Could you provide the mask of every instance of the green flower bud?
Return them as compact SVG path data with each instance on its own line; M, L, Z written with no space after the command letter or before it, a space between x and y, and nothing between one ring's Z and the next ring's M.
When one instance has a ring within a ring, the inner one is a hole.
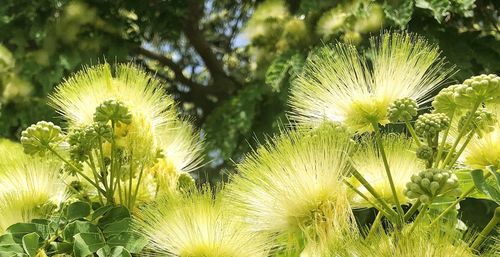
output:
M417 115L418 107L417 103L414 99L407 97L405 97L397 100L390 104L388 110L388 117L391 122L399 122L407 120L411 120L413 117Z
M417 147L416 154L417 158L425 160L429 160L433 158L433 152L432 148L426 145L423 145L418 148Z
M25 153L31 155L40 154L38 155L43 156L48 149L56 147L63 139L63 135L60 127L53 124L52 122L41 121L29 127L21 133L21 143L23 146Z
M432 194L435 195L440 187L441 187L439 183L435 181L434 181L432 182L431 182L429 187Z
M476 130L475 131L481 138L485 134L492 132L496 126L498 121L496 115L485 108L480 108L475 112L471 122L466 126L465 122L470 118L471 113L469 112L465 115L459 120L459 128L464 128L468 131Z
M433 108L436 113L443 113L447 115L447 116L451 116L456 110L462 108L464 104L460 102L461 99L469 87L469 86L461 84L456 84L443 89L436 95L432 103ZM466 104L468 105L470 101L467 99Z
M423 178L420 184L423 188L425 188L429 187L430 183L431 183L429 179L427 178Z
M450 123L450 118L442 113L427 113L419 116L415 123L415 130L418 136L425 138L434 136L441 131L449 127Z
M473 89L467 92L467 96L472 98L475 100L480 100L486 103L500 103L500 79L497 75L493 74L485 75L487 74L483 74L478 76L474 76L464 81L463 83Z
M421 172L417 175L413 175L411 179L412 182L408 182L406 185L405 194L408 198L413 199L419 198L422 202L427 203L433 198L437 196L446 195L451 196L455 196L460 193L458 187L458 181L457 177L448 170L438 169L428 169Z
M110 121L116 124L121 123L127 124L131 124L132 116L128 109L122 102L114 100L107 100L99 105L96 109L94 116L94 121L101 123L107 123Z
M419 198L422 203L426 204L430 202L430 197L426 195L420 195Z
M420 183L421 179L422 179L421 177L417 175L413 175L411 179L412 182L416 183Z

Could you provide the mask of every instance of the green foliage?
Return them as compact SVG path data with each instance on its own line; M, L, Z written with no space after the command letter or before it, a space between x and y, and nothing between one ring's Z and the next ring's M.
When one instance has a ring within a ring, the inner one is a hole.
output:
M92 212L89 203L77 201L68 205L55 215L47 219L39 219L33 220L29 223L17 223L9 227L4 235L0 236L0 256L8 256L13 255L34 257L42 253L49 256L66 254L77 257L84 257L96 254L100 257L110 256L117 257L124 257L141 252L148 242L145 238L133 231L131 216L126 207L106 205Z
M486 170L493 178L493 185L487 182L486 177L483 170L474 170L470 171L474 184L478 190L480 192L488 196L488 198L494 201L498 204L500 204L500 174L497 170L492 167L487 167Z

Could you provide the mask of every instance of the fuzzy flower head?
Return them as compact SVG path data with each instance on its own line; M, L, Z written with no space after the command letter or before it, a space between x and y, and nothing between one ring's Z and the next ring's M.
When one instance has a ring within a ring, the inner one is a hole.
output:
M130 149L134 148L136 152L141 151L155 152L154 147L157 143L159 134L164 128L166 124L176 118L176 113L173 107L173 100L165 93L159 81L142 71L131 65L119 65L113 71L108 63L88 68L78 73L60 85L51 97L51 105L57 109L69 122L71 128L91 126L94 122L100 122L107 118L111 121L115 118L121 120L115 124L117 128L117 139Z
M308 241L315 241L319 237L340 236L344 232L352 228L351 220L352 215L342 178L348 168L347 156L350 151L350 139L344 134L340 134L330 129L325 128L320 131L314 131L309 133L289 132L271 140L248 156L245 161L238 165L238 174L228 186L224 198L254 229L271 233L287 238L298 235Z
M440 56L439 50L424 39L418 36L404 32L383 34L380 38L371 38L370 62L351 45L339 43L333 46L326 46L319 50L317 55L310 57L306 64L303 72L296 81L292 89L291 105L292 109L291 116L299 122L304 123L318 124L324 119L343 122L354 131L359 132L371 131L374 124L385 124L389 122L387 115L389 105L398 99L411 98L421 104L430 100L430 93L445 80L446 76L452 70L444 68L444 61Z
M200 257L226 257L234 256L251 257L268 256L267 236L263 234L249 230L247 226L236 219L229 209L218 201L213 199L210 192L201 193L193 192L189 196L173 197L167 196L141 210L137 215L137 230L150 239L152 249L163 256Z
M411 233L401 233L393 232L388 234L384 233L380 233L373 237L369 241L357 240L351 240L347 247L349 255L337 255L338 252L336 248L331 248L329 254L319 255L323 257L337 256L357 256L361 257L384 256L407 257L426 257L451 256L472 257L476 256L467 244L467 243L461 240L457 240L456 234L450 232L446 233L438 229L432 229L419 227ZM405 230L410 228L410 226L406 226Z
M398 193L398 198L400 202L404 203L409 201L404 194L404 190L407 183L413 175L425 169L424 165L416 156L412 145L412 141L400 135L388 134L382 140L387 157L396 190ZM362 145L352 158L352 165L372 186L379 195L385 200L390 203L394 203L394 200L389 182L388 181L382 158L374 140L369 136L363 139ZM352 197L353 206L358 207L372 207L363 199L357 195ZM369 197L373 197L364 186L360 184L358 190ZM374 203L377 199L369 199Z
M7 165L2 166L0 172L0 232L5 230L12 224L20 222L28 222L35 218L41 218L51 209L65 199L65 187L58 175L59 166L44 160L24 156L24 158L19 158Z

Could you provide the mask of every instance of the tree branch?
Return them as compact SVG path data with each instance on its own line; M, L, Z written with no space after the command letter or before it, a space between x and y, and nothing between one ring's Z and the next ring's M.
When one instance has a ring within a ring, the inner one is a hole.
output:
M139 47L135 50L138 54L143 56L157 61L166 66L171 70L172 70L175 76L175 79L181 83L191 87L202 87L204 86L198 83L197 83L184 75L183 70L180 66L171 59L165 56L151 51L141 47Z
M239 85L234 79L227 75L223 68L223 64L212 51L211 46L204 37L203 32L199 27L199 21L203 14L203 1L197 0L188 0L188 13L183 30L186 37L195 50L200 56L211 75L214 84L225 91L229 95L235 91Z

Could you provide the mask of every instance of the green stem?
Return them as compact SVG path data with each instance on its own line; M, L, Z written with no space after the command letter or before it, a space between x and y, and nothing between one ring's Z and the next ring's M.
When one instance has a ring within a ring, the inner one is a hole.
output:
M63 157L56 151L52 148L51 147L47 147L47 149L53 153L57 157L71 167L75 172L86 180L99 191L103 193L105 193L105 191L101 189L102 188L98 185L87 176L81 172L79 168L78 168L73 164L68 161Z
M362 184L373 197L380 203L382 207L386 209L387 212L397 217L398 214L395 212L375 190L371 185L357 170L353 169L352 172L353 176Z
M401 221L402 221L404 216L404 212L401 206L398 198L397 193L391 173L386 154L384 149L380 132L378 125L378 123L372 123L375 133L375 137L384 165L386 173L391 189L396 206L396 209L398 213L398 215Z
M356 193L359 195L372 206L375 208L392 222L396 221L394 220L395 216L397 216L397 213L393 210L391 209L389 210L393 212L391 214L387 212L387 209L373 202L364 194L360 191L358 189L345 179L343 179L343 182Z
M95 165L93 162L92 155L91 153L89 156L89 161L86 161L87 165L89 166L93 173L94 179L96 184L99 184L99 176L96 170ZM101 192L98 191L98 195L100 203L103 204L104 204L103 198Z
M371 227L370 228L369 232L365 239L366 240L367 240L373 236L376 231L378 231L378 227L379 227L381 223L382 217L383 216L381 212L378 212L374 221Z
M418 136L417 135L414 129L412 124L410 123L408 119L404 119L406 120L404 121L408 130L409 131L417 146L418 147L422 146Z
M130 156L129 177L129 183L128 200L128 207L131 211L132 209L131 207L132 203L132 192L133 180L132 182L133 176L133 154L132 151Z
M446 142L451 126L448 126L444 132L443 137L439 146L435 161L433 166L435 169L439 165L444 148L446 144ZM454 117L455 113L455 111L453 111L450 117L450 121L452 121Z
M454 158L448 163L451 164L450 167L456 162L465 149L466 147L472 139L475 134L475 131L471 131L467 137L465 141L459 150L456 154ZM445 162L444 167L446 167L447 163L446 164Z
M443 163L438 167L442 168L445 167L452 157L454 152L460 141L462 137L466 134L467 130L467 128L472 121L475 113L479 107L481 103L481 101L479 101L475 103L469 116L465 122L462 126L462 127L459 134L450 150L445 159Z
M101 168L101 175L103 182L103 183L107 189L107 172L104 159L104 154L101 137L99 135L98 140L99 148L98 146L99 155L96 154L96 156L99 156L98 161Z
M114 184L115 176L115 161L116 157L115 154L116 148L115 150L116 145L115 140L115 125L114 121L111 121L111 130L112 134L111 141L111 156L110 171L109 184L111 197L114 197Z
M132 211L134 206L135 206L135 201L136 203L137 196L142 178L144 169L144 165L141 165L141 166L137 182L137 185L135 191L133 195L133 200L131 208Z
M404 216L404 220L405 222L409 220L412 216L418 209L420 207L421 203L420 199L417 199L417 200L411 207Z
M411 234L418 225L417 225L420 221L427 211L428 207L431 204L424 204L422 208L417 216L414 221L408 233Z
M495 227L500 221L500 207L496 207L494 215L486 226L478 235L474 241L471 246L472 249L478 250L478 248L486 238L487 236Z
M441 218L443 218L446 213L452 209L455 208L456 204L457 204L464 199L476 189L475 185L472 185L464 192L451 204L442 212L431 222L430 226L432 226L438 222ZM487 179L491 174L492 173L488 173L485 175L485 179Z

